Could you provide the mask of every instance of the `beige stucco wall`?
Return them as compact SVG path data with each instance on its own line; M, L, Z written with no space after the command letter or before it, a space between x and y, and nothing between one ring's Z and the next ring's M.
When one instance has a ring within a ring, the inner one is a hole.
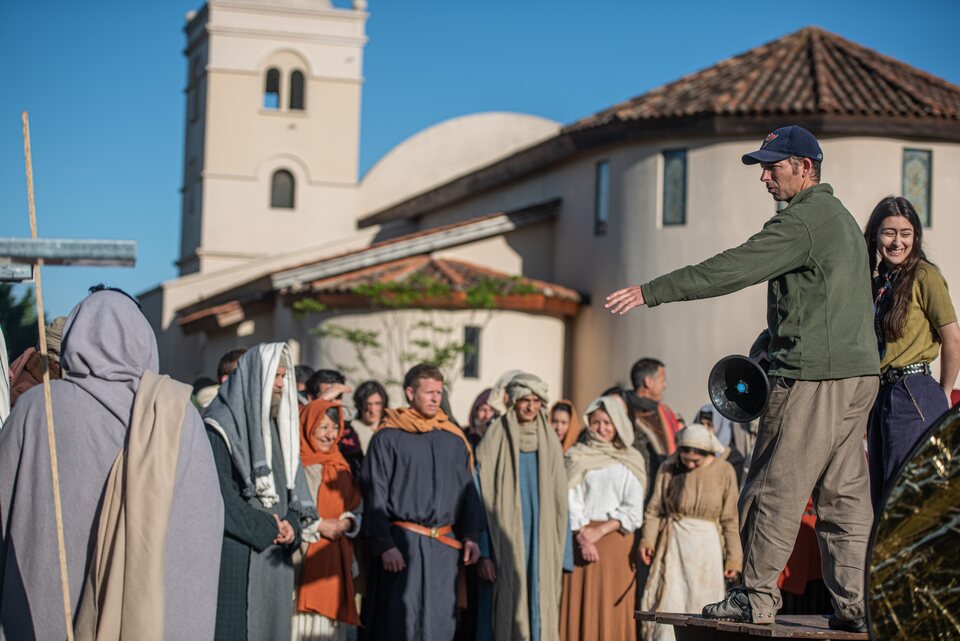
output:
M452 330L452 336L462 341L464 327L470 325L481 327L479 362L480 376L476 379L466 379L457 374L449 381L451 406L458 420L466 420L474 398L507 369L523 369L536 374L547 382L552 398L559 398L564 368L563 348L565 333L563 321L555 318L508 311L433 311L411 310L380 312L348 310L311 316L302 323L300 361L316 368L345 366L349 384L354 387L368 378L370 371L380 376L389 371L392 378L401 379L403 375L395 353L408 347L399 336L420 336L414 326L423 319ZM340 339L324 339L307 334L307 328L330 323L377 332L388 348L383 353L393 354L387 359L371 358L372 367L368 370L358 367L353 347ZM393 406L401 405L402 400L400 387L393 386L388 389ZM462 360L452 369L456 372L462 372Z
M631 362L644 355L663 359L668 365L667 401L688 418L706 400L705 381L710 368L722 355L745 352L765 322L765 286L759 285L723 298L643 309L614 319L601 308L607 294L622 286L640 283L745 241L777 210L759 180L759 168L742 166L739 155L756 148L758 140L730 141L666 139L651 143L635 143L611 147L423 217L422 228L444 224L486 212L517 208L554 197L563 198L562 210L550 233L542 233L520 255L524 275L528 265L538 265L536 276L578 289L592 300L575 321L571 359L573 396L581 406L613 382L627 383ZM950 249L960 235L960 223L949 207L960 198L960 145L884 139L844 138L824 140L824 181L833 184L837 194L862 226L876 202L887 194L900 194L903 147L933 150L933 225L925 235L931 254L955 288L960 280L960 254ZM662 192L662 149L688 148L687 225L665 228L660 224ZM599 159L610 160L610 220L606 236L593 236L594 167ZM545 255L553 257L551 274L541 273ZM516 257L506 256L502 268L516 266Z

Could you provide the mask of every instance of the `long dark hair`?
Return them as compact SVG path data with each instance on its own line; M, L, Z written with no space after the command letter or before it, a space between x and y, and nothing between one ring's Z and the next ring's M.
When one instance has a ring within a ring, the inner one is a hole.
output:
M877 239L882 223L887 217L898 216L906 218L913 228L913 242L910 252L902 265L896 269L897 273L892 282L892 289L888 306L879 321L883 336L886 341L896 340L902 337L907 315L912 299L912 291L916 276L917 268L922 260L932 265L925 255L922 245L922 224L912 204L906 198L890 196L880 201L872 212L864 232L868 250L870 274L886 275L888 269L879 258Z
M367 401L372 395L376 394L380 395L383 403L383 409L386 410L389 406L389 399L386 390L382 384L374 380L363 382L354 393L354 405L360 417L363 414Z

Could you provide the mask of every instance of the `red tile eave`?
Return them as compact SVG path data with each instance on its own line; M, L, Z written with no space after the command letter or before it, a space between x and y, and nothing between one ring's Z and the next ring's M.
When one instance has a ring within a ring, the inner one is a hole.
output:
M433 264L450 282L455 288L462 288L466 282L462 275L451 266L455 261L440 259L434 259Z
M176 323L181 326L188 325L203 319L232 311L240 306L240 301L236 300L210 307L203 308L181 316L177 318Z
M200 331L214 331L235 325L254 314L272 309L275 304L275 297L271 294L252 297L246 300L236 300L204 309L199 310L177 318L175 322L184 332L189 333Z

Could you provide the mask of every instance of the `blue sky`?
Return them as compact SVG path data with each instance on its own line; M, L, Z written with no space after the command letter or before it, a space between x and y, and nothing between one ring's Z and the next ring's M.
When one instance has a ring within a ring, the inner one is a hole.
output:
M960 50L955 28L960 22L960 2L945 0L926 2L678 2L531 0L469 2L448 0L369 0L360 168L362 172L396 144L431 124L466 113L495 110L528 112L566 123L812 23L960 85ZM101 280L137 293L174 276L179 234L179 201L186 66L183 56L183 14L202 5L195 0L9 2L0 3L0 52L7 61L0 101L0 235L29 235L20 120L21 109L30 112L40 235L137 239L139 263L135 269L49 268L43 272L48 314L64 314L83 296L86 286Z

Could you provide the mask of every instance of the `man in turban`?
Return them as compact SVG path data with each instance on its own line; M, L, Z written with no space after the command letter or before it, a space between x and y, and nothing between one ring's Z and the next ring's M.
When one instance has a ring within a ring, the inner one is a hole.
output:
M546 384L535 375L519 373L506 386L510 409L490 427L477 449L478 476L482 498L488 516L490 547L477 569L480 577L494 584L493 607L494 638L521 641L547 641L558 637L563 568L572 569L572 544L568 522L568 491L562 446L550 426L546 413L548 401Z

